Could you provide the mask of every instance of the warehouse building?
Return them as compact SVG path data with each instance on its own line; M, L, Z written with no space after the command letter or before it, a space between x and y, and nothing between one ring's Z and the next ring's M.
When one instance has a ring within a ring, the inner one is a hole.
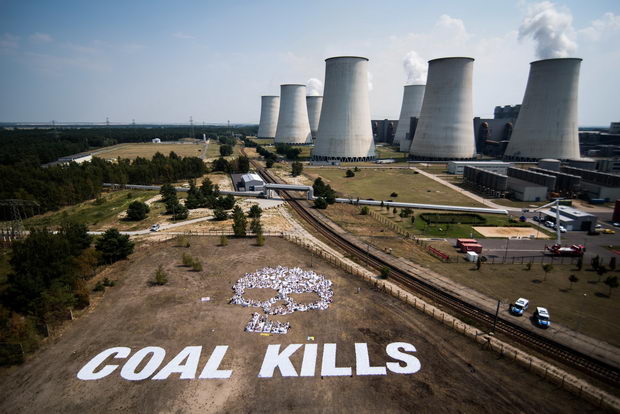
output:
M463 170L463 179L465 184L472 187L481 192L497 198L501 198L505 196L508 188L507 183L508 179L507 175L503 175L496 172L466 165Z
M556 177L550 175L537 172L530 170L526 170L513 167L509 167L507 170L507 176L515 178L521 180L530 182L548 188L550 192L555 188L556 184Z
M507 162L495 161L449 161L448 164L448 173L453 174L460 175L464 173L464 167L467 166L474 167L490 171L493 171L500 174L506 174L507 170L512 164Z
M590 200L597 199L608 201L611 201L620 198L620 176L612 174L589 170L566 166L565 166L560 169L564 173L580 176L582 180L581 185L581 189Z
M532 182L519 179L514 177L508 176L507 185L509 191L516 200L523 201L532 201L536 202L546 200L549 189L547 186L542 185Z
M597 216L568 206L559 205L560 220L560 224L565 227L566 230L571 231L594 231L597 221ZM542 211L546 216L549 221L555 222L556 218L556 207L554 206L547 210Z
M531 168L530 171L538 172L544 174L554 176L556 177L556 183L554 188L549 190L559 193L564 197L571 198L575 198L580 191L581 187L581 177L579 176L556 171L539 168Z

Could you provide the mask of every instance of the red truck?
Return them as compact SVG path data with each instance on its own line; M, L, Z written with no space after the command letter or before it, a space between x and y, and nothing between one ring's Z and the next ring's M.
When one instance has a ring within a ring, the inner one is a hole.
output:
M575 257L582 256L585 252L585 246L581 245L563 246L559 244L555 244L551 246L545 246L545 250L550 254L556 256L570 256Z

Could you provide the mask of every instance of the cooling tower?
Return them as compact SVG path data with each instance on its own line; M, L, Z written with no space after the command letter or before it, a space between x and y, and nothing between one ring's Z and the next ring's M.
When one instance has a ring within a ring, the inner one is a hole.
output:
M368 95L368 59L361 57L335 57L326 59L325 81L323 102L315 146L313 152L313 160L363 161L376 158L371 125Z
M275 143L294 144L305 144L312 143L307 107L306 106L306 86L302 84L286 84L281 86L281 96L277 128L275 136Z
M469 159L475 156L475 145L473 125L472 92L473 58L465 57L448 57L429 61L428 76L420 117L409 153L413 158L432 159Z
M280 104L280 98L277 96L261 96L261 113L259 127L257 135L258 138L275 138Z
M422 105L424 95L425 85L406 85L404 88L404 93L400 115L397 127L393 142L393 145L399 145L406 139L406 135L409 131L410 127L410 121L411 117L419 117ZM408 152L409 147L404 150Z
M316 139L316 136L318 128L320 117L323 98L322 96L308 96L306 99L310 127L312 139Z
M522 160L549 158L563 159L580 158L578 131L578 86L580 66L582 59L576 58L560 58L535 61L531 63L529 76L522 105L510 140L505 152L507 158Z

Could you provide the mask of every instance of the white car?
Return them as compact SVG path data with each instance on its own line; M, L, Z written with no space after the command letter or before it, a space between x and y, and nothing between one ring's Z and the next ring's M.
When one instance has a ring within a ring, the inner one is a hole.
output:
M546 227L550 228L554 228L555 224L553 222L549 221L545 221L544 224Z
M535 312L534 315L534 320L538 326L542 327L543 328L548 328L550 325L550 317L549 313L547 309L542 307L537 307Z
M150 230L151 232L155 232L159 231L160 227L160 225L159 224L155 224L151 226Z
M562 233L566 233L567 230L561 225L559 227L560 232Z
M528 308L529 302L527 299L523 298L519 298L515 303L511 305L509 311L513 314L517 316L522 316L525 311Z

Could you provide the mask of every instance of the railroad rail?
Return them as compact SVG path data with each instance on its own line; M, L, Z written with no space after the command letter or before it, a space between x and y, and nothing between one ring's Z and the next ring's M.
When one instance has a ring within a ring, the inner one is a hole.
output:
M558 342L524 328L494 314L447 292L438 287L431 284L411 273L400 268L398 264L375 255L344 237L317 217L315 213L305 206L286 191L280 191L283 197L295 211L317 231L337 247L375 269L380 269L386 265L390 270L390 278L403 287L432 300L436 303L457 313L476 321L481 325L491 327L495 324L495 330L517 342L527 346L553 359L573 367L585 373L614 385L620 384L620 370L613 366ZM277 179L268 171L252 160L253 166L266 182L278 183Z

